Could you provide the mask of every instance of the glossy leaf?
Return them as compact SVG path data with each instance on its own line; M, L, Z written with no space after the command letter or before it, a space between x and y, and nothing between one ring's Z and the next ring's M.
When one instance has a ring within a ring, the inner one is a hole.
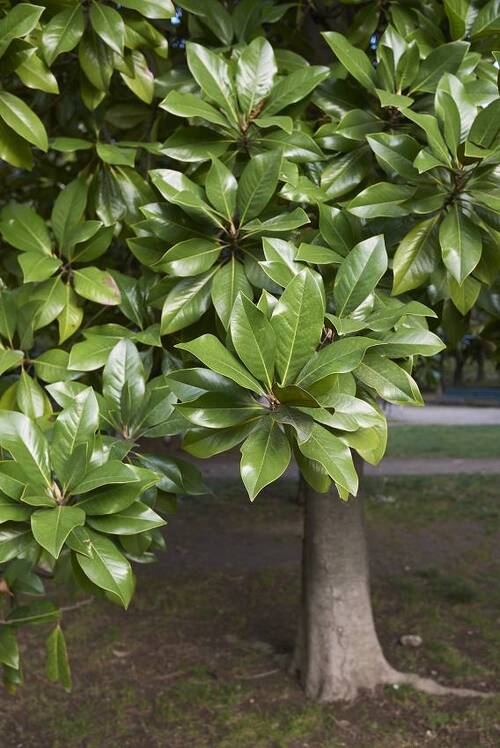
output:
M357 308L371 293L387 269L387 256L383 235L378 235L365 240L356 245L342 263L336 276L334 288L334 296L338 317L347 316Z
M291 449L288 440L278 424L272 417L269 416L260 420L257 426L246 439L241 447L241 461L240 465L241 477L250 498L252 502L261 490L281 476L288 466L291 458Z
M281 384L286 384L294 381L296 376L317 347L319 343L323 326L324 310L324 300L317 279L309 269L305 269L295 276L288 285L274 310L271 321L277 341L276 362L277 371Z
M42 509L34 512L31 518L31 523L32 531L36 541L55 558L58 558L68 535L75 527L84 525L85 519L85 514L80 508L71 506L59 506L52 509Z
M243 387L255 392L263 392L261 385L223 345L214 335L206 334L188 343L179 343L175 347L190 353L215 372L227 377Z
M88 530L89 541L88 548L89 555L76 554L77 561L83 572L94 584L110 593L114 600L121 603L124 608L128 607L133 593L135 582L130 564L126 558L118 549L114 542L103 535L92 530Z

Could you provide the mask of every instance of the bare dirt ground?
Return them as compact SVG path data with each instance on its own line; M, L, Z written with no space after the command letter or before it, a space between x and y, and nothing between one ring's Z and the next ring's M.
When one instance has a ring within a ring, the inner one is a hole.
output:
M46 631L35 627L23 637L27 685L14 696L1 695L0 748L365 748L496 748L500 743L499 698L476 701L426 697L404 688L383 690L352 705L319 706L305 701L296 682L286 672L294 637L298 601L302 509L291 501L297 485L286 478L251 504L243 497L241 486L218 472L209 479L213 495L185 501L166 529L167 548L157 563L139 568L137 595L128 613L102 599L66 615L64 621L73 667L74 688L71 695L48 683L43 676L43 650ZM451 685L466 686L492 692L499 688L500 604L500 495L496 478L476 476L404 477L367 478L367 519L372 562L373 598L378 630L388 658L400 669L412 669ZM416 650L399 645L401 636L408 633L421 635L424 644Z

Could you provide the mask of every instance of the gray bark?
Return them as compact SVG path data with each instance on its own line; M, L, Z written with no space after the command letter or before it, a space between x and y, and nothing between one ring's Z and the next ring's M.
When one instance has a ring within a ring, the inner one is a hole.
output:
M320 702L353 701L362 690L372 691L379 685L407 684L423 692L435 695L480 696L486 695L469 689L445 687L432 680L410 673L402 673L392 668L385 658L375 629L370 596L368 555L363 517L363 501L361 495L346 502L341 501L334 490L326 494L320 494L306 487L302 579L302 598L297 639L291 671L298 675L307 697Z
M333 490L327 494L318 494L309 487L306 494L303 551L302 606L294 665L307 696L318 701L353 700L361 689L373 689L387 678L390 668L383 655L375 629L370 598L368 560L363 518L362 497L352 498L347 502L341 501Z

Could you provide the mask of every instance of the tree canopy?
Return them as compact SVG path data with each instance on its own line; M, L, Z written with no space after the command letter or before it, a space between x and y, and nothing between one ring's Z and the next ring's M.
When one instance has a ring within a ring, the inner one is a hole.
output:
M493 320L500 316L500 100L498 92L500 9L497 1L298 3L198 0L122 0L118 2L59 0L43 3L3 3L0 12L0 231L2 239L0 299L0 606L0 660L8 688L23 682L16 630L26 624L49 623L47 675L69 689L70 677L58 607L45 595L45 576L128 607L135 587L131 562L148 563L164 545L161 530L179 495L206 491L197 468L151 439L180 436L185 452L204 459L239 445L242 480L251 499L283 473L294 458L304 479L319 493L334 485L343 501L356 494L358 482L352 452L375 464L384 454L388 429L379 401L419 405L423 402L412 372L416 357L434 355L444 348L440 334L451 335L476 307Z

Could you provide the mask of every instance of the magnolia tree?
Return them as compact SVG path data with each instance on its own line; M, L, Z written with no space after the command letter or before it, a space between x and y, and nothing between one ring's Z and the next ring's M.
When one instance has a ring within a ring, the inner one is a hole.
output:
M420 406L423 400L411 374L415 357L431 356L444 349L436 329L463 325L474 306L499 315L500 111L496 61L500 20L498 1L300 3L200 0L132 0L112 2L64 0L47 3L2 3L0 23L0 214L2 281L0 292L0 656L6 685L13 690L23 679L16 633L25 625L47 624L47 675L69 689L70 675L59 609L45 592L46 577L128 607L134 590L132 563L147 563L164 544L161 529L180 494L204 493L203 481L191 463L157 447L158 437L181 436L185 452L203 459L239 446L242 479L251 501L295 460L306 487L302 602L293 665L310 697L326 701L354 698L360 689L404 681L436 694L448 690L418 676L395 672L385 660L376 635L371 611L361 498L356 498L362 462L377 463L385 453L387 426L379 401Z

